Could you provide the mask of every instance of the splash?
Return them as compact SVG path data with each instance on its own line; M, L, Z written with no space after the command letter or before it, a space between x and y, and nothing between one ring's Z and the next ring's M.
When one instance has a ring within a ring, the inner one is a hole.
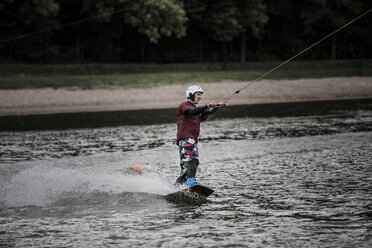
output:
M15 174L5 182L2 182L1 192L3 204L16 207L25 206L44 206L52 204L67 196L77 194L84 196L100 193L112 195L121 194L125 192L138 193L143 193L157 195L164 195L174 190L171 184L159 174L149 170L141 175L130 173L129 167L123 169L123 165L115 164L105 165L101 164L90 166L61 166L45 163L46 164L33 165Z

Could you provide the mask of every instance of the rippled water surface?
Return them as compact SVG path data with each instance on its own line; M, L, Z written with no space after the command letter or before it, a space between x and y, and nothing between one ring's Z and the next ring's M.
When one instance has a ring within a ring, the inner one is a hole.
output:
M177 204L168 202L161 196L177 190L173 183L179 172L177 148L174 144L176 124L54 131L16 132L0 132L0 143L0 246L37 247L272 247L372 247L372 111L360 110L317 116L274 118L249 118L214 120L202 124L198 181L213 188L216 192L209 197L207 202L195 204ZM135 164L141 164L144 168L143 175L131 174L130 167Z

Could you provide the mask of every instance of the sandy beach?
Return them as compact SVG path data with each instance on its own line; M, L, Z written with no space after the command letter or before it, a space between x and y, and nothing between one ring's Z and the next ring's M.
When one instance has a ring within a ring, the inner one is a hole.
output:
M50 88L38 89L6 90L0 90L0 116L58 113L88 112L145 109L176 108L181 101L185 100L185 90L188 85L164 85L142 88L130 88L122 87L85 90L77 89L54 89ZM342 99L372 98L372 77L337 77L333 78L290 80L262 80L246 88L226 103L229 105L306 101ZM203 99L200 104L206 104L227 97L247 84L247 82L227 82L216 83L196 83L204 89Z

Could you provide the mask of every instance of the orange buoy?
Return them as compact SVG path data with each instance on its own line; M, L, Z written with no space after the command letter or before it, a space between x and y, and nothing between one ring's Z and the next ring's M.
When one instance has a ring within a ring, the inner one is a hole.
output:
M137 164L135 165L131 168L132 170L133 171L138 173L142 173L143 170L141 165Z

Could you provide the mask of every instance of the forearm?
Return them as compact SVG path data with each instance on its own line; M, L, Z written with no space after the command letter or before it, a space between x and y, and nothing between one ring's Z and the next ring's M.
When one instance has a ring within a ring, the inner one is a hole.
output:
M218 109L219 108L215 108L211 107L213 108L208 108L202 112L202 117L205 121L207 119L209 115L214 114Z
M201 114L205 111L208 110L208 106L206 104L205 106L196 108L190 109L185 112L188 115L193 115L193 116Z

